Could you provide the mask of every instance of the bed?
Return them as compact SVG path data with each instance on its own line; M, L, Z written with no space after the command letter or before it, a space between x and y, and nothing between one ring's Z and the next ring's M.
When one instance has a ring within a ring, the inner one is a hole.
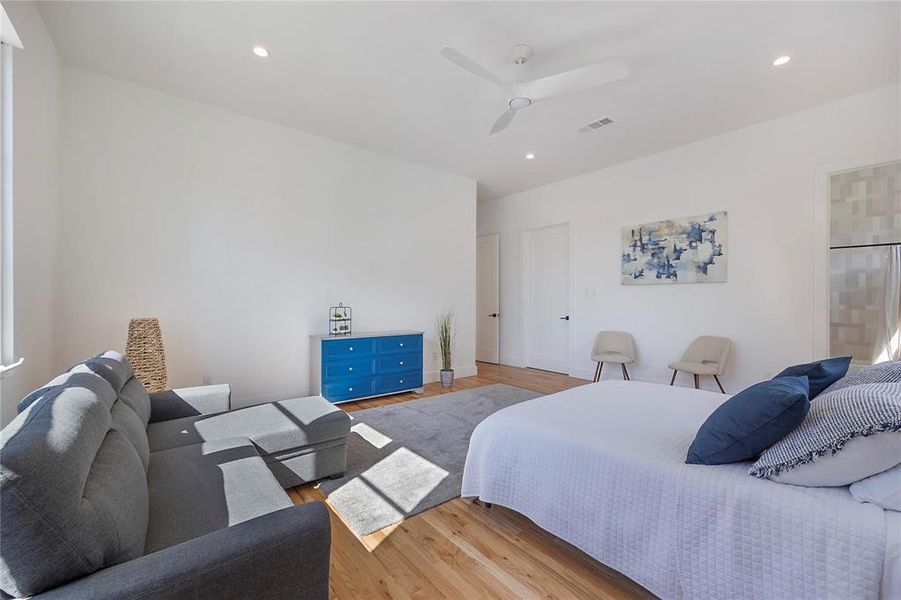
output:
M472 435L463 475L462 495L511 508L610 567L626 575L663 599L852 599L901 598L901 514L854 500L846 488L803 488L748 477L748 463L717 466L686 465L683 460L699 426L728 395L642 382L609 381L584 386L507 407L482 421Z

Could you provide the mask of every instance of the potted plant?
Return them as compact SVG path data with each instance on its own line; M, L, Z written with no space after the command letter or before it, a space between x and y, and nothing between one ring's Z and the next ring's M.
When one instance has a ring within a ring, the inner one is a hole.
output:
M452 387L454 376L454 372L452 368L452 357L454 341L454 312L452 309L442 313L437 317L436 322L438 336L438 340L441 353L442 367L440 374L441 383L443 387Z

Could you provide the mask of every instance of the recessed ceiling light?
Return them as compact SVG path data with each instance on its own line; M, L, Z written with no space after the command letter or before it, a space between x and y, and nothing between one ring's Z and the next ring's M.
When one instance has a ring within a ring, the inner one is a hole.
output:
M783 55L773 60L772 65L775 66L782 66L791 61L791 57L787 55Z
M525 155L526 160L530 160L534 159L535 155L534 154L530 152Z
M259 57L264 58L268 57L269 53L267 49L261 46L255 46L252 50L253 54Z

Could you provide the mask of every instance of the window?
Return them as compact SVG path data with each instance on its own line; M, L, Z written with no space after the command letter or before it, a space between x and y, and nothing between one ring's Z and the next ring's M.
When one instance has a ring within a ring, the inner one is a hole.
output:
M13 279L13 86L12 69L14 47L22 48L21 42L4 9L0 6L0 373L22 364L22 359L16 360L14 352L13 309L14 300Z

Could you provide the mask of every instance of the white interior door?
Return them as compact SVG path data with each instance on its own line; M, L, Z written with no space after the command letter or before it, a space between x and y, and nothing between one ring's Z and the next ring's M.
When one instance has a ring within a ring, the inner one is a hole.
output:
M569 369L570 329L571 325L570 312L569 228L566 224L531 231L530 242L531 257L530 280L529 351L528 366L544 370L567 373Z
M477 289L476 308L477 312L476 329L477 338L476 361L499 363L499 238L497 234L477 237Z

